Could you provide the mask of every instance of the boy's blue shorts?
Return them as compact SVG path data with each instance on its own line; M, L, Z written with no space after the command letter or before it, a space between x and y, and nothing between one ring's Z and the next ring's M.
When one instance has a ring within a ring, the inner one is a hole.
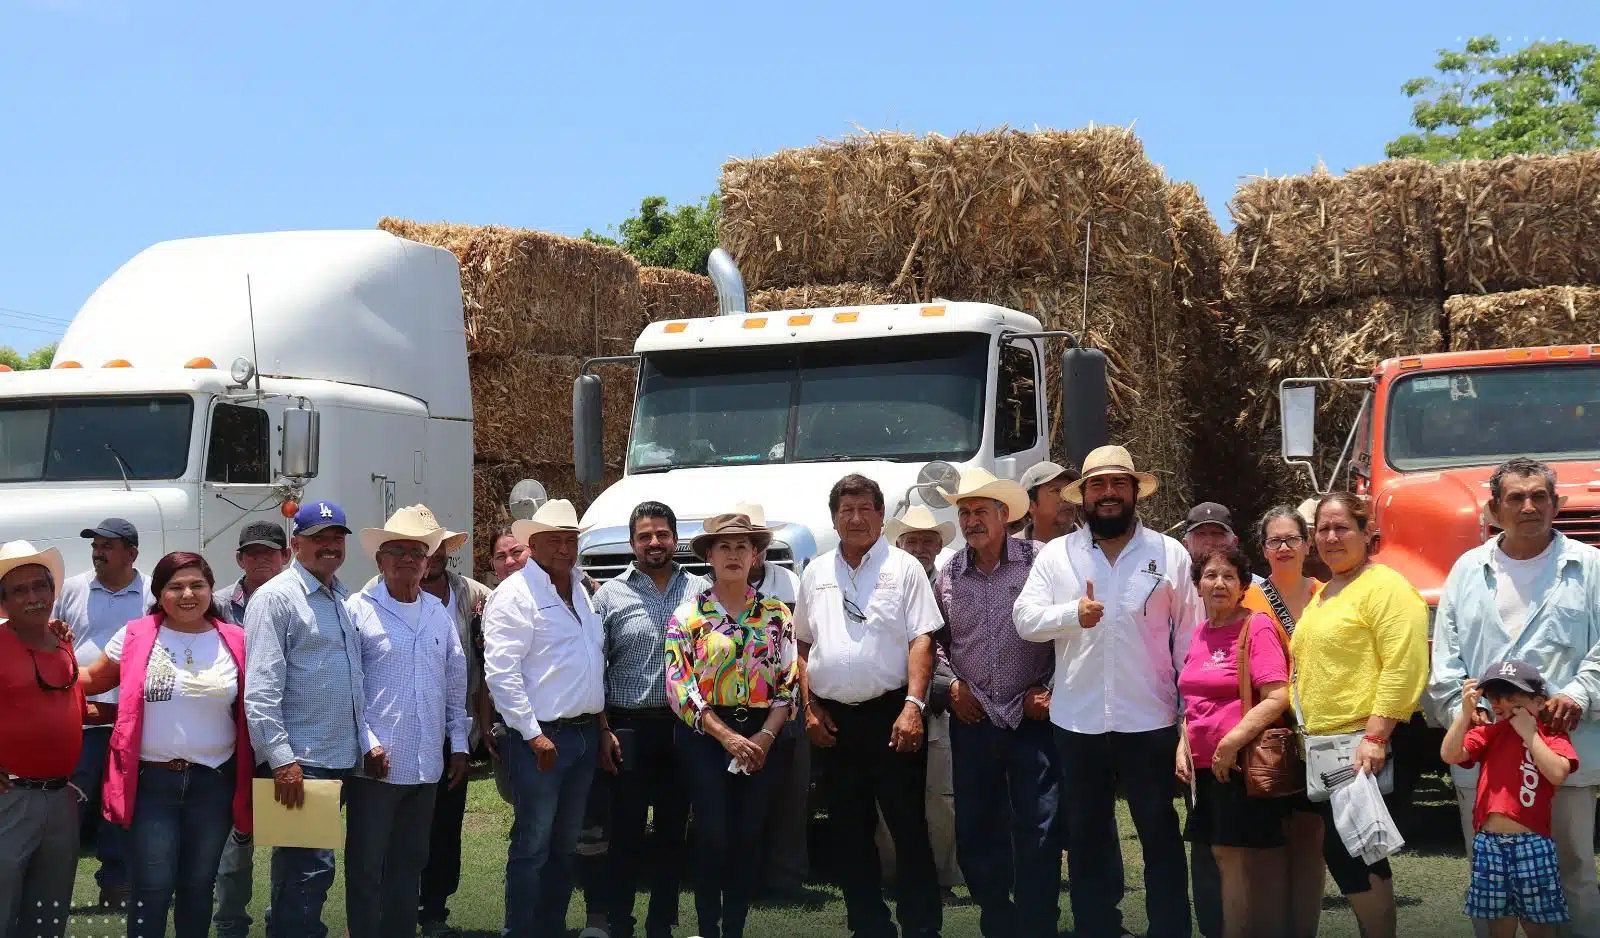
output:
M1554 841L1537 833L1496 834L1479 831L1474 838L1471 878L1464 911L1470 918L1490 920L1509 917L1536 924L1562 924L1570 921L1570 912L1561 881Z

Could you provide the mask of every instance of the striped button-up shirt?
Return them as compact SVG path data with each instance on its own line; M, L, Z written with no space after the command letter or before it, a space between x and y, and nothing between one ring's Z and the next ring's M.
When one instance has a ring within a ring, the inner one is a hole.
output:
M468 664L453 618L438 598L424 591L416 603L401 604L381 582L350 598L347 607L360 634L362 673L365 696L364 750L382 746L390 763L385 782L398 785L436 784L444 770L442 750L447 740L452 753L467 753L471 719L466 708Z
M75 655L80 666L88 667L100 659L107 644L128 622L145 616L153 600L145 577L135 570L133 581L120 590L112 591L101 584L92 571L68 578L61 584L53 615L64 622L72 629ZM114 703L118 701L118 689L114 689L87 699L95 702Z
M1001 562L992 573L983 573L969 548L951 560L937 576L933 592L949 628L936 634L940 640L940 654L947 656L955 676L969 688L991 722L1007 729L1017 729L1024 717L1023 696L1030 687L1049 687L1054 671L1054 651L1049 645L1025 641L1018 634L1013 618L1013 606L1027 580L1035 554L1045 546L1038 542L1003 538Z
M359 637L346 606L347 592L336 578L331 587L323 584L297 561L254 593L244 616L247 647L245 710L254 752L274 769L293 763L337 770L354 768L365 749L361 749L364 698Z
M674 564L665 592L658 589L650 576L630 563L619 576L603 584L595 594L595 605L603 620L605 636L605 683L607 708L623 710L668 707L665 674L665 639L668 622L685 597L689 586L697 579Z

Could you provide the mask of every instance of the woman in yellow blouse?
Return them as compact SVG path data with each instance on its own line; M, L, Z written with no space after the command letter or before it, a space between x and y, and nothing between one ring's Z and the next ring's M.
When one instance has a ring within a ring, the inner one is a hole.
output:
M694 554L711 565L712 586L685 600L677 609L666 631L666 678L669 704L682 719L674 739L690 793L694 819L694 886L699 932L705 938L740 938L761 865L759 834L779 772L764 769L769 761L778 761L779 730L792 713L797 680L797 654L790 611L779 598L760 594L747 583L751 565L771 541L771 533L742 514L722 514L706 520L703 533L690 542Z
M1307 606L1290 642L1295 665L1295 692L1307 735L1364 734L1355 751L1355 766L1377 777L1388 757L1388 742L1397 724L1410 719L1426 683L1428 665L1426 604L1416 590L1397 572L1371 560L1367 510L1364 500L1350 493L1332 493L1318 500L1313 527L1316 547L1333 576ZM1324 818L1324 854L1329 871L1349 901L1365 938L1395 938L1397 925L1391 871L1386 859L1370 866L1348 854L1334 825L1329 802L1317 805Z

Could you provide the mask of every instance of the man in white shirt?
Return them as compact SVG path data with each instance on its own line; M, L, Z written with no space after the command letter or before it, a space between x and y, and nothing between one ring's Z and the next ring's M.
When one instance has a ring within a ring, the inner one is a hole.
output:
M596 764L612 770L619 746L605 719L604 629L577 568L578 518L571 502L558 498L543 505L532 519L514 524L515 538L530 545L531 561L497 587L484 610L485 681L508 730L500 755L506 762L514 795L514 820L510 836L505 886L505 938L555 938L565 935L565 918L574 883L574 857Z
M859 938L897 935L882 895L882 880L873 840L879 808L887 822L897 853L896 901L899 933L907 938L934 938L942 927L941 901L924 808L926 765L924 709L933 666L933 634L943 623L922 563L882 538L885 504L878 484L854 473L835 483L828 499L840 545L811 562L804 574L794 616L809 739L823 760L823 780L850 932Z
M382 580L351 598L346 605L360 635L364 684L363 771L346 782L347 809L346 882L350 938L379 938L417 933L420 874L426 863L437 787L447 768L443 750L449 742L448 774L452 787L465 784L471 718L466 708L468 666L454 620L437 597L421 589L424 574L445 533L422 505L399 509L382 527L361 531L363 548L374 555Z
M1018 634L1029 641L1054 641L1057 655L1050 710L1062 759L1071 901L1077 934L1092 938L1113 938L1121 933L1122 880L1111 875L1121 866L1114 808L1119 781L1141 841L1150 938L1182 938L1191 934L1185 852L1172 799L1181 709L1176 680L1193 631L1201 617L1198 595L1190 579L1190 555L1179 542L1144 527L1137 517L1137 502L1157 490L1156 478L1137 471L1125 448L1107 445L1085 459L1083 477L1066 491L1083 506L1086 526L1049 543L1038 556L1013 609Z

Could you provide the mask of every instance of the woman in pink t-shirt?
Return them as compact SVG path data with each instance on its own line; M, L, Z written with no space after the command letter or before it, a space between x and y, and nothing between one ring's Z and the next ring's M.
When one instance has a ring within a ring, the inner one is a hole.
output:
M1286 886L1283 865L1272 851L1285 845L1283 799L1249 798L1238 763L1242 747L1280 719L1289 706L1289 663L1274 619L1242 607L1241 600L1250 575L1244 557L1235 547L1215 549L1194 563L1192 573L1208 616L1196 629L1178 682L1185 708L1185 725L1178 755L1178 776L1194 785L1195 797L1185 836L1198 850L1210 846L1221 874L1225 938L1278 935L1287 928L1281 896ZM1258 702L1248 713L1242 713L1237 658L1240 634L1249 628L1250 675Z

